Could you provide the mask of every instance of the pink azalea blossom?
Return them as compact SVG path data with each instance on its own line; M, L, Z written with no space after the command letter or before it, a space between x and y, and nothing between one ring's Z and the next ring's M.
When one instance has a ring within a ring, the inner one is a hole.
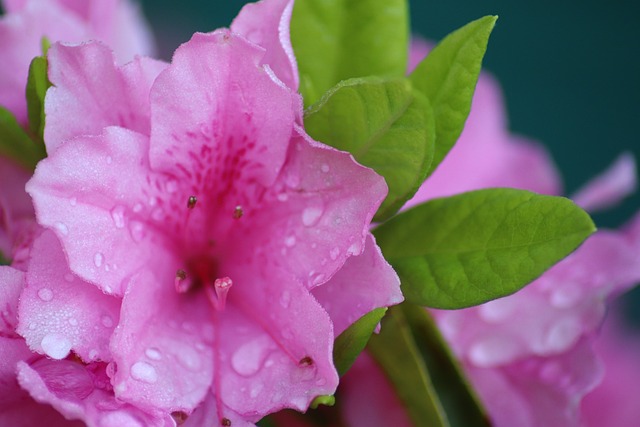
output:
M110 362L105 368L116 400L157 417L168 413L187 418L187 425L199 425L197 420L217 418L222 425L245 425L285 406L304 411L315 396L334 393L338 378L332 363L332 342L336 335L368 310L402 301L397 276L383 258L367 228L387 189L381 177L356 163L351 156L311 140L299 126L301 101L292 89L298 84L285 30L292 4L273 0L245 9L234 23L255 43L227 30L196 35L177 50L170 66L141 58L120 68L106 47L94 43L77 46L54 45L50 50L50 79L54 85L46 99L48 158L41 162L27 188L33 198L39 223L55 232L62 246L59 251L52 240L29 269L21 298L18 330L33 351L64 362L77 357L85 364ZM266 30L247 30L261 21L243 14L271 13L263 25L277 24L278 37ZM86 111L80 124L70 112ZM36 396L40 387L33 381L29 391ZM20 375L32 375L23 364ZM36 242L53 239L49 232Z
M44 36L51 42L59 41L78 42L92 39L101 40L109 44L117 53L120 60L125 61L132 59L135 54L152 54L154 49L150 32L141 17L139 9L128 0L4 0L3 4L6 14L0 18L0 63L4 64L0 71L0 104L14 113L20 123L26 123L25 87L30 63L34 57L42 54L42 40Z

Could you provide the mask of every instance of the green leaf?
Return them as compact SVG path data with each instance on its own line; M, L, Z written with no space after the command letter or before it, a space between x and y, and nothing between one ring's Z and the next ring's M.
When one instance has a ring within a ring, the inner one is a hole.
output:
M8 157L12 159L26 168L31 170L35 169L37 162L46 156L44 145L35 143L20 126L11 112L5 108L0 107L0 155Z
M44 104L44 100L47 89L51 86L47 76L47 61L46 57L37 57L32 60L29 71L26 89L28 115L29 121L29 128L32 134L36 136L39 141L43 141L43 136L45 120Z
M489 37L497 19L497 16L487 16L470 23L447 36L433 50L416 68L410 76L415 88L424 94L430 101L435 115L436 131L436 149L435 156L430 169L430 174L444 158L459 137L470 110L472 98L480 71L483 57L485 53Z
M369 352L380 366L393 386L397 395L403 404L415 427L445 427L449 426L444 410L437 396L430 378L427 367L420 353L406 317L398 305L390 309L388 314L383 322L380 334L372 337L367 348Z
M304 97L305 107L313 104L328 90L343 79L373 75L402 77L406 73L409 36L408 9L407 0L296 0L291 21L291 38L298 64L300 79L300 90Z
M376 229L374 233L385 257L399 274L405 299L420 305L452 309L471 306L514 293L578 247L596 229L591 218L571 201L565 198L539 195L527 191L511 189L487 189L430 201L401 213Z
M452 427L490 427L486 411L481 404L478 397L468 381L458 361L443 338L431 315L424 308L409 303L405 303L400 306L409 325L418 348L423 359L440 402Z
M366 314L339 335L335 340L333 353L334 363L340 376L345 374L365 347L376 327L386 312L388 308L378 308Z
M409 199L413 196L424 180L433 157L435 125L429 103L423 95L414 92L409 81L403 78L387 80L375 77L346 80L340 83L326 94L321 101L310 108L305 117L305 129L315 139L339 149L350 152L359 163L372 168L386 179L389 191L374 220L383 221L392 215Z
M316 409L321 405L331 407L335 405L335 397L332 395L320 395L322 396L318 396L311 402L310 407L312 409Z

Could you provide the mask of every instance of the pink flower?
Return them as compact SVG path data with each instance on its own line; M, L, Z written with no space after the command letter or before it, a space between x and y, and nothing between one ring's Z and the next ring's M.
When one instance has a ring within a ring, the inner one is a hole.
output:
M150 32L141 18L138 8L127 0L5 0L3 4L6 13L0 20L0 61L3 65L0 71L0 104L14 113L20 123L26 123L25 85L30 62L34 57L42 54L41 46L42 38L46 37L49 41L79 42L91 39L106 41L117 53L121 61L130 60L136 54L151 54L154 50Z
M50 51L50 79L55 85L46 100L48 119L45 135L49 157L41 162L27 188L34 200L39 223L55 232L63 248L43 253L27 274L27 285L22 293L18 330L33 351L61 360L78 356L85 364L111 362L114 371L110 378L115 399L157 416L172 413L190 414L186 424L197 425L197 419L216 417L222 425L243 425L286 406L304 411L315 396L334 393L338 378L331 357L334 337L367 311L401 301L398 278L383 258L367 228L387 190L382 177L356 163L351 156L311 140L299 126L301 99L293 92L295 64L282 29L287 29L290 2L272 1L245 8L236 22L253 42L265 41L263 48L228 30L196 35L177 50L170 66L141 58L123 67L115 66L111 53L103 45L53 46ZM248 31L260 21L243 14L274 12L260 25L277 24L278 38L266 30ZM78 111L85 111L83 124L74 122ZM77 328L69 323L69 314L77 321Z

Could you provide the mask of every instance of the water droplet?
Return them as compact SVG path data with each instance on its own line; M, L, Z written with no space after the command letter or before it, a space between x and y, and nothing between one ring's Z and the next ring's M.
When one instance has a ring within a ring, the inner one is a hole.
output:
M326 173L329 172L330 168L328 164L322 164L321 167L322 172Z
M579 302L582 296L582 293L580 287L570 283L568 284L563 284L550 294L550 301L553 306L559 308L569 308L573 306Z
M340 248L336 247L335 247L331 249L330 254L330 258L334 261L337 259L340 253Z
M131 221L130 224L129 228L131 236L134 241L134 242L138 243L142 241L145 235L144 226L143 224L137 221Z
M90 360L92 360L93 361L98 359L98 351L95 349L91 349L93 350L90 350L88 355Z
M148 201L148 204L152 207L156 205L158 201L156 197L150 197Z
M125 209L123 206L115 206L111 211L111 216L116 228L123 228L125 225L125 221L124 217Z
M78 324L78 323L77 319L76 319L72 317L68 319L69 324L73 326L77 326Z
M284 202L288 200L288 194L284 192L283 193L279 193L277 196L277 200L281 202Z
M146 362L139 361L131 366L130 371L131 377L136 380L141 381L148 383L154 383L157 381L158 377L157 373L154 367Z
M281 294L280 301L280 305L284 308L288 308L290 303L291 297L291 295L289 291L285 291Z
M50 357L54 359L59 360L64 359L69 354L72 345L70 340L67 337L54 333L48 334L42 339L41 344L42 349L45 354Z
M296 242L296 237L293 235L289 235L291 236L286 237L284 242L287 247L292 247L294 246Z
M108 315L103 315L101 318L101 322L104 327L111 328L113 325L113 319Z
M154 360L160 360L162 359L162 355L158 349L156 348L151 347L151 348L146 349L145 354L149 359Z
M140 203L136 203L133 207L133 211L134 213L138 213L142 211L143 209L143 205Z
M178 350L177 355L178 362L184 367L189 370L193 372L198 372L201 367L201 359L197 352L189 347L184 346Z
M60 222L56 222L55 225L56 230L57 230L63 235L68 235L69 230L68 229L68 228L64 223Z
M355 255L359 254L361 251L362 245L360 241L355 241L357 242L352 243L347 250L347 254L348 256Z
M100 416L99 421L99 427L127 426L128 427L144 427L144 424L142 423L132 415L125 411L121 410L117 410L115 411L105 412Z
M102 266L104 259L104 255L101 253L96 253L94 256L94 262L95 266L99 268Z
M479 367L493 367L510 361L518 354L518 344L509 338L500 336L490 336L480 340L471 346L469 353L469 357L470 361Z
M154 209L151 215L153 220L157 221L161 221L164 217L164 212L162 208L157 208L155 209Z
M231 359L232 368L240 375L245 376L251 376L256 374L260 370L270 344L269 338L265 337L260 337L241 345L234 353Z
M37 293L39 298L43 301L51 301L53 298L53 292L48 288L40 288Z
M28 329L33 331L34 330L37 328L37 324L33 322L32 322L28 325Z
M252 398L256 398L260 393L263 389L263 384L259 382L253 382L252 385L250 392L250 397Z
M76 206L77 204L77 198L75 197L73 197L69 199L69 202L71 206Z
M308 207L303 211L302 216L302 221L305 226L313 226L318 222L322 215L324 211L322 207L316 206L314 207Z

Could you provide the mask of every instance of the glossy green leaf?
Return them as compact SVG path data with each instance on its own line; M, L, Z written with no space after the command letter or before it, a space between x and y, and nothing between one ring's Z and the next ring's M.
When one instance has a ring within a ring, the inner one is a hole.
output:
M378 308L368 313L359 319L337 337L335 341L333 355L336 368L340 376L345 374L365 347L376 327L386 312L388 308Z
M513 293L535 279L547 269L577 248L596 229L591 218L573 202L565 198L539 195L524 190L506 189L486 189L430 201L401 213L376 229L374 233L385 257L399 274L406 300L425 306L454 309L475 305Z
M291 38L298 64L300 79L300 88L306 106L313 104L328 90L342 80L373 75L384 76L404 76L407 64L407 51L409 40L408 7L406 0L297 0L294 6L291 23Z
M470 23L447 36L430 53L416 68L410 76L415 88L424 94L430 101L435 116L436 128L436 148L434 160L431 166L430 173L436 168L456 142L461 133L470 110L472 99L490 34L497 20L497 16L487 16Z
M391 383L412 421L414 427L448 427L449 424L432 383L425 363L419 350L406 317L399 306L390 309L383 322L380 334L372 337L367 348L369 352L380 366Z
M435 126L429 103L421 94L414 92L409 81L403 78L387 80L374 77L348 80L340 83L325 95L322 100L310 108L305 117L305 129L314 139L351 153L359 163L372 168L385 178L390 191L375 217L375 221L383 221L395 213L407 200L413 196L424 180L432 160L434 149L434 136Z
M28 169L34 169L38 161L46 156L44 145L35 143L20 126L11 112L0 106L0 155L8 157L12 159L23 166Z
M39 141L43 141L43 136L45 120L44 105L44 100L47 89L51 86L47 76L47 59L44 57L37 57L32 60L29 71L26 89L27 104L29 123L29 128L32 134L36 136Z
M414 337L418 349L425 363L438 398L452 427L490 427L486 411L482 406L475 392L468 381L458 361L443 338L431 315L424 308L408 303L403 303L401 308Z

